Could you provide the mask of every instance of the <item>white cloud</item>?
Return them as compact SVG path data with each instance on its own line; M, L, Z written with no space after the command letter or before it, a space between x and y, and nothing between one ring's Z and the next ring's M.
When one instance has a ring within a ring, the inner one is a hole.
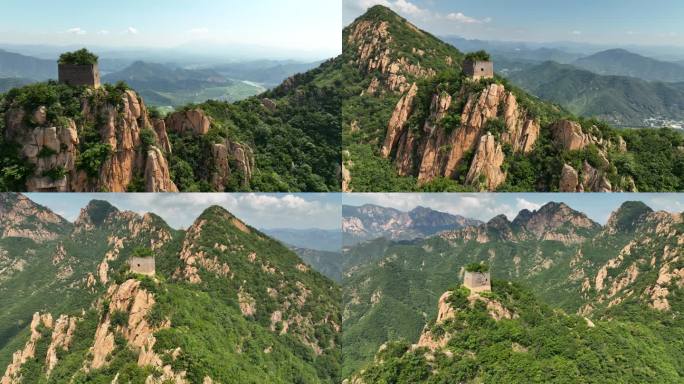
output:
M531 211L535 211L539 209L542 205L535 203L529 201L523 198L517 198L516 201L516 206L519 211L526 209Z
M574 30L570 32L572 33L571 34L575 35L577 36L582 35L582 31L578 30Z
M101 30L96 33L99 35L109 35L110 32L107 30Z
M410 15L420 15L426 13L427 11L410 2L406 0L397 0L391 5L397 10L402 13Z
M86 30L83 29L79 27L73 27L75 28L71 28L66 31L67 33L77 35L84 35L87 33Z
M488 23L493 20L489 17L481 20L471 17L467 16L461 12L456 12L454 13L450 13L445 16L447 20L465 24L477 24Z
M139 30L137 28L133 27L128 27L125 32L127 34L135 35L139 34Z
M493 19L490 17L479 19L468 16L461 12L454 12L446 14L435 13L425 8L422 8L409 0L350 0L345 3L359 11L364 11L373 6L378 5L385 6L403 15L410 17L419 17L425 20L431 19L438 20L446 20L464 24L477 24L490 23Z

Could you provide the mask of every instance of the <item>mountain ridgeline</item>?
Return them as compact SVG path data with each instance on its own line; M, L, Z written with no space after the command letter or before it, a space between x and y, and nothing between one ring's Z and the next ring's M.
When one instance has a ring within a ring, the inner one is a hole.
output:
M684 121L684 83L651 82L637 78L611 75L601 75L569 65L565 65L552 62L546 62L510 73L509 77L511 81L539 97L559 104L577 115L592 116L619 126L633 127L641 127L648 123L649 118L666 118Z
M81 86L73 86L52 81L12 89L0 97L0 144L4 156L0 161L0 190L9 191L79 192L88 191L130 192L289 191L340 191L339 153L340 149L340 103L335 87L321 81L331 64L327 62L315 69L289 78L281 85L265 93L234 103L210 100L199 104L188 104L163 117L157 109L148 107L140 94L124 83ZM236 84L211 70L173 70L140 62L117 74L106 75L105 79L124 79L143 87L157 90L156 97L183 87L232 86Z
M408 212L403 212L396 209L382 207L375 205L366 205L358 207L343 205L342 210L343 220L342 224L343 236L343 245L347 246L356 244L363 241L373 240L382 237L392 240L409 240L431 236L442 231L458 229L468 226L478 225L482 222L456 215L440 212L424 207L418 207Z
M463 69L466 55L410 23L385 7L375 6L345 29L343 35L343 53L337 64L344 79L343 130L343 189L350 191L563 191L674 191L683 189L684 173L680 165L684 160L683 135L670 129L626 131L618 130L600 121L579 118L559 106L545 102L512 85L503 77L468 76Z
M105 201L91 201L73 224L19 194L1 194L0 199L2 235L0 239L0 286L3 308L0 318L0 360L2 383L118 382L123 383L339 383L341 315L339 310L340 290L335 283L314 271L293 252L218 206L209 208L185 231L173 230L157 215L120 211ZM141 269L139 259L154 256L150 269Z
M616 383L620 382L679 383L684 376L681 344L677 342L684 334L682 314L683 275L681 246L684 242L684 220L681 213L656 212L641 202L627 202L612 214L604 226L562 203L549 203L536 211L522 210L514 220L499 216L484 224L446 232L424 239L394 242L383 239L363 243L345 251L344 255L359 262L345 271L343 285L344 317L343 352L343 375L352 383L392 382L397 383L503 382L514 383ZM489 266L493 280L491 291L473 291L463 287L464 273L474 264Z

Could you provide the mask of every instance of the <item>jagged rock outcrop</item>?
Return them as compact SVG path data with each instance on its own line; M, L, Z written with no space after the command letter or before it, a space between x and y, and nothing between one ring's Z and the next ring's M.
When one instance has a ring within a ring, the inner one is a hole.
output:
M605 172L599 170L593 167L586 161L584 161L583 165L582 182L583 186L583 190L595 192L612 192L612 186L610 182L605 175Z
M27 179L26 186L27 191L74 192L103 191L125 192L133 180L144 172L146 153L142 153L140 134L143 129L153 129L145 104L133 90L123 91L119 100L104 88L85 90L79 97L81 119L77 120L62 116L48 120L51 112L46 106L40 106L34 111L25 111L18 106L10 108L6 116L6 126L5 137L7 141L16 143L21 149L20 154L26 161L34 166L33 174ZM109 145L111 151L98 169L87 172L78 165L82 143L79 134L89 127L93 127L100 137L100 142ZM164 128L159 125L157 135L160 147L171 149ZM172 184L169 178L164 184ZM30 119L24 118L28 114L32 115Z
M21 384L21 368L27 361L35 357L37 343L41 338L49 336L41 333L41 327L50 331L53 327L53 317L49 314L34 313L30 326L30 334L29 339L23 348L13 354L12 361L7 367L3 376L0 380L0 384Z
M472 163L468 165L468 184L473 184L476 178L485 172L488 181L486 188L492 190L505 182L506 175L499 169L504 160L503 145L508 144L514 153L529 153L533 148L540 134L540 125L517 102L515 95L500 84L489 84L481 93L467 93L468 87L464 85L457 94L452 95L445 92L440 92L433 95L428 116L423 124L422 132L418 133L406 125L413 112L417 90L412 87L399 101L389 122L384 144L381 151L383 158L393 156L398 173L403 176L416 175L420 183L426 183L438 177L454 178L462 162L466 160L471 161L467 154L475 153ZM485 135L488 122L497 118L501 120L505 128L499 139L489 138ZM460 113L457 119L460 123L456 126L452 119L446 124L446 117L453 113ZM453 104L464 105L463 110L459 112L452 112L451 108Z
M171 154L172 150L169 138L167 132L166 127L165 120L161 119L153 119L152 123L154 130L157 136L157 139L161 149L167 154Z
M91 352L92 359L89 364L92 369L98 369L108 365L108 357L115 347L114 332L118 332L125 338L129 347L138 353L138 365L142 367L149 366L156 368L163 374L161 378L151 375L147 378L147 382L154 383L160 383L170 381L177 383L186 383L185 372L174 372L171 366L163 363L162 358L154 350L156 339L154 333L160 329L169 327L170 323L166 321L156 328L148 322L148 315L155 303L154 295L142 288L139 281L131 279L119 285L113 284L107 291L105 298L109 303L107 310L97 328ZM127 321L123 324L112 324L112 318L115 313L124 313Z
M434 77L437 72L432 68L423 67L420 63L415 63L403 56L393 48L394 39L389 30L389 22L382 20L375 21L369 20L361 20L354 24L348 35L346 44L355 48L355 64L368 75L378 71L379 76L373 77L366 93L373 94L385 89L394 92L405 93L413 79ZM404 20L405 26L415 31L420 31L414 25ZM444 62L449 66L453 65L453 59L446 57ZM425 56L425 51L412 53Z
M413 109L413 102L418 90L418 86L414 83L407 92L400 100L395 108L388 125L385 141L381 151L382 156L386 158L388 157L395 146Z
M501 145L497 143L493 135L489 134L480 137L480 143L477 149L469 171L466 178L466 183L477 187L481 190L494 190L506 180L506 174L500 169L505 157Z
M214 169L210 181L214 189L218 191L224 191L226 185L230 180L233 173L231 166L231 162L240 176L242 186L247 186L251 179L254 167L254 157L252 149L246 145L227 140L223 143L212 144L211 151L214 164Z
M579 192L583 185L579 183L579 175L577 171L571 166L565 163L561 172L559 187L560 192Z
M167 129L172 132L180 134L189 133L196 135L204 135L208 133L211 125L211 120L201 109L192 109L191 110L176 112L168 115L165 121Z
M590 135L583 132L582 128L579 123L567 120L560 120L552 125L550 128L556 142L558 144L563 148L570 151L583 149L593 142Z
M178 192L176 185L172 182L168 164L161 150L156 147L152 146L147 153L144 177L145 181L145 188L147 192Z
M73 120L66 120L62 126L43 126L47 123L46 116L46 106L39 106L34 113L30 123L37 126L31 127L25 120L26 111L18 108L10 109L6 116L6 127L5 136L6 140L18 143L21 148L21 155L31 164L35 166L33 174L27 181L27 191L49 191L64 192L69 191L69 172L74 173L79 141L76 124Z
M46 365L47 375L49 376L51 371L55 368L59 360L58 355L58 351L68 351L71 344L74 333L76 329L78 320L76 317L72 317L65 315L61 315L56 322L52 333L50 345L48 346L46 358Z
M343 157L341 170L342 182L342 192L352 192L351 181L351 173L349 169L353 167L353 163L350 158L350 154L348 150L344 150L342 154L342 159Z

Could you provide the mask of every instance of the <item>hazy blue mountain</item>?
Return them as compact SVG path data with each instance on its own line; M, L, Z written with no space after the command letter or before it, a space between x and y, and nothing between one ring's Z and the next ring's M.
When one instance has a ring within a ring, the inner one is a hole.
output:
M227 101L235 101L255 95L263 91L260 87L231 80L211 69L188 69L162 64L137 61L120 71L103 76L103 81L111 83L123 81L140 92L147 102L153 105L169 105L176 106L188 103L197 103L212 99Z
M335 252L316 250L292 246L289 248L294 251L302 260L308 264L315 270L336 282L340 283L343 277L342 272L343 267L342 254L339 252Z
M301 248L333 252L340 252L342 244L342 234L340 230L306 229L295 229L281 228L279 229L263 229L263 232L275 238L284 243Z
M57 63L53 60L45 60L10 52L0 49L0 77L7 78L25 78L38 80L55 79L57 76Z
M307 71L320 65L322 62L303 63L299 62L289 61L259 60L261 61L253 61L223 64L212 67L214 70L229 78L236 79L245 80L261 84L269 88L276 86L289 77L297 73L301 73Z
M598 74L607 75L613 75L634 77L650 81L679 82L684 81L684 66L671 62L661 61L647 57L622 49L609 49L574 61L573 64L581 68L589 70Z
M605 76L571 66L550 62L546 62L541 64L508 74L510 80L530 92L541 98L561 105L572 112L583 116L599 118L618 125L643 126L646 119L656 117L684 121L684 86L680 84L647 81L631 77L619 76Z
M10 78L0 78L0 93L4 93L13 88L22 86L30 83L35 80L24 78L8 77Z

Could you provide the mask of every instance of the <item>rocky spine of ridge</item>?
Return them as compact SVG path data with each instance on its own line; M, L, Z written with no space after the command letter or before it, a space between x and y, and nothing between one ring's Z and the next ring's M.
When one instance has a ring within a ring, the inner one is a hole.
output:
M578 312L584 315L591 315L599 308L609 308L634 299L647 304L652 308L659 311L669 311L671 307L670 301L675 290L684 289L684 270L681 263L683 258L684 234L681 227L684 220L681 213L655 212L641 203L627 202L617 211L612 214L606 226L596 239L600 241L607 241L614 235L629 234L633 237L614 255L605 261L594 266L596 272L592 273L585 267L576 275L583 276L581 291L587 302ZM645 270L657 270L657 274L647 274Z
M255 168L255 163L253 149L247 145L226 139L222 142L212 143L210 148L213 167L209 180L214 190L221 191L225 190L225 186L233 175L233 171L238 171L242 178L242 186L248 186ZM212 123L211 119L200 109L193 109L185 111L180 111L169 115L165 120L158 123L159 127L179 135L203 136L208 133Z
M18 107L11 108L6 115L6 139L18 143L23 157L35 167L33 175L28 180L26 186L28 191L84 192L93 191L125 192L136 177L144 177L148 191L176 192L177 188L169 177L168 163L157 147L168 146L158 138L166 136L160 129L153 146L146 152L142 149L141 130L154 128L143 99L131 89L121 93L121 99L112 101L109 92L103 88L85 90L80 99L82 119L63 118L59 125L48 121L48 109L43 105L30 112ZM80 135L91 123L100 137L101 143L110 145L111 153L99 168L97 177L91 177L82 169L78 168ZM156 172L145 172L146 168Z
M369 94L374 94L387 91L405 93L411 86L411 80L433 77L436 73L435 69L423 67L420 63L414 64L406 57L397 56L394 38L390 32L390 22L381 18L375 20L367 19L357 20L348 30L346 46L353 50L354 64L363 72L373 76L370 84L365 92ZM404 27L421 34L420 30L412 24L405 20L400 20ZM453 65L454 59L448 56L443 58L446 65ZM420 56L429 55L433 52L417 51L411 52ZM379 7L374 11L383 12Z
M539 117L523 106L519 95L496 80L475 80L463 77L460 89L449 93L441 89L422 89L428 80L450 69L459 70L462 57L459 52L421 30L385 7L375 6L345 30L345 54L366 78L370 85L361 94L383 96L388 93L399 98L388 122L385 137L381 138L380 155L394 163L398 176L415 176L420 186L438 178L455 179L474 189L482 191L494 191L507 184L507 158L516 155L529 155L536 147L542 137L550 136L559 152L567 152L598 148L599 163L565 164L549 182L540 188L565 192L593 192L636 191L636 186L630 176L613 177L608 154L612 151L627 152L626 142L619 137L616 142L596 136L597 127L587 127L583 130L579 123L568 120L559 120L542 127ZM348 191L354 165L346 158L343 162L346 172L345 183ZM426 103L423 94L429 94L431 98L428 110L424 112L418 103ZM350 121L352 133L361 129L356 121ZM450 56L440 57L451 48ZM404 38L404 34L412 34L412 39Z
M589 218L583 213L574 210L563 203L548 203L536 211L522 210L511 223L505 215L496 216L487 223L479 226L471 226L460 230L443 232L439 236L445 239L455 241L475 241L481 244L502 240L507 241L539 240L558 241L568 245L580 244L601 231L601 226Z

